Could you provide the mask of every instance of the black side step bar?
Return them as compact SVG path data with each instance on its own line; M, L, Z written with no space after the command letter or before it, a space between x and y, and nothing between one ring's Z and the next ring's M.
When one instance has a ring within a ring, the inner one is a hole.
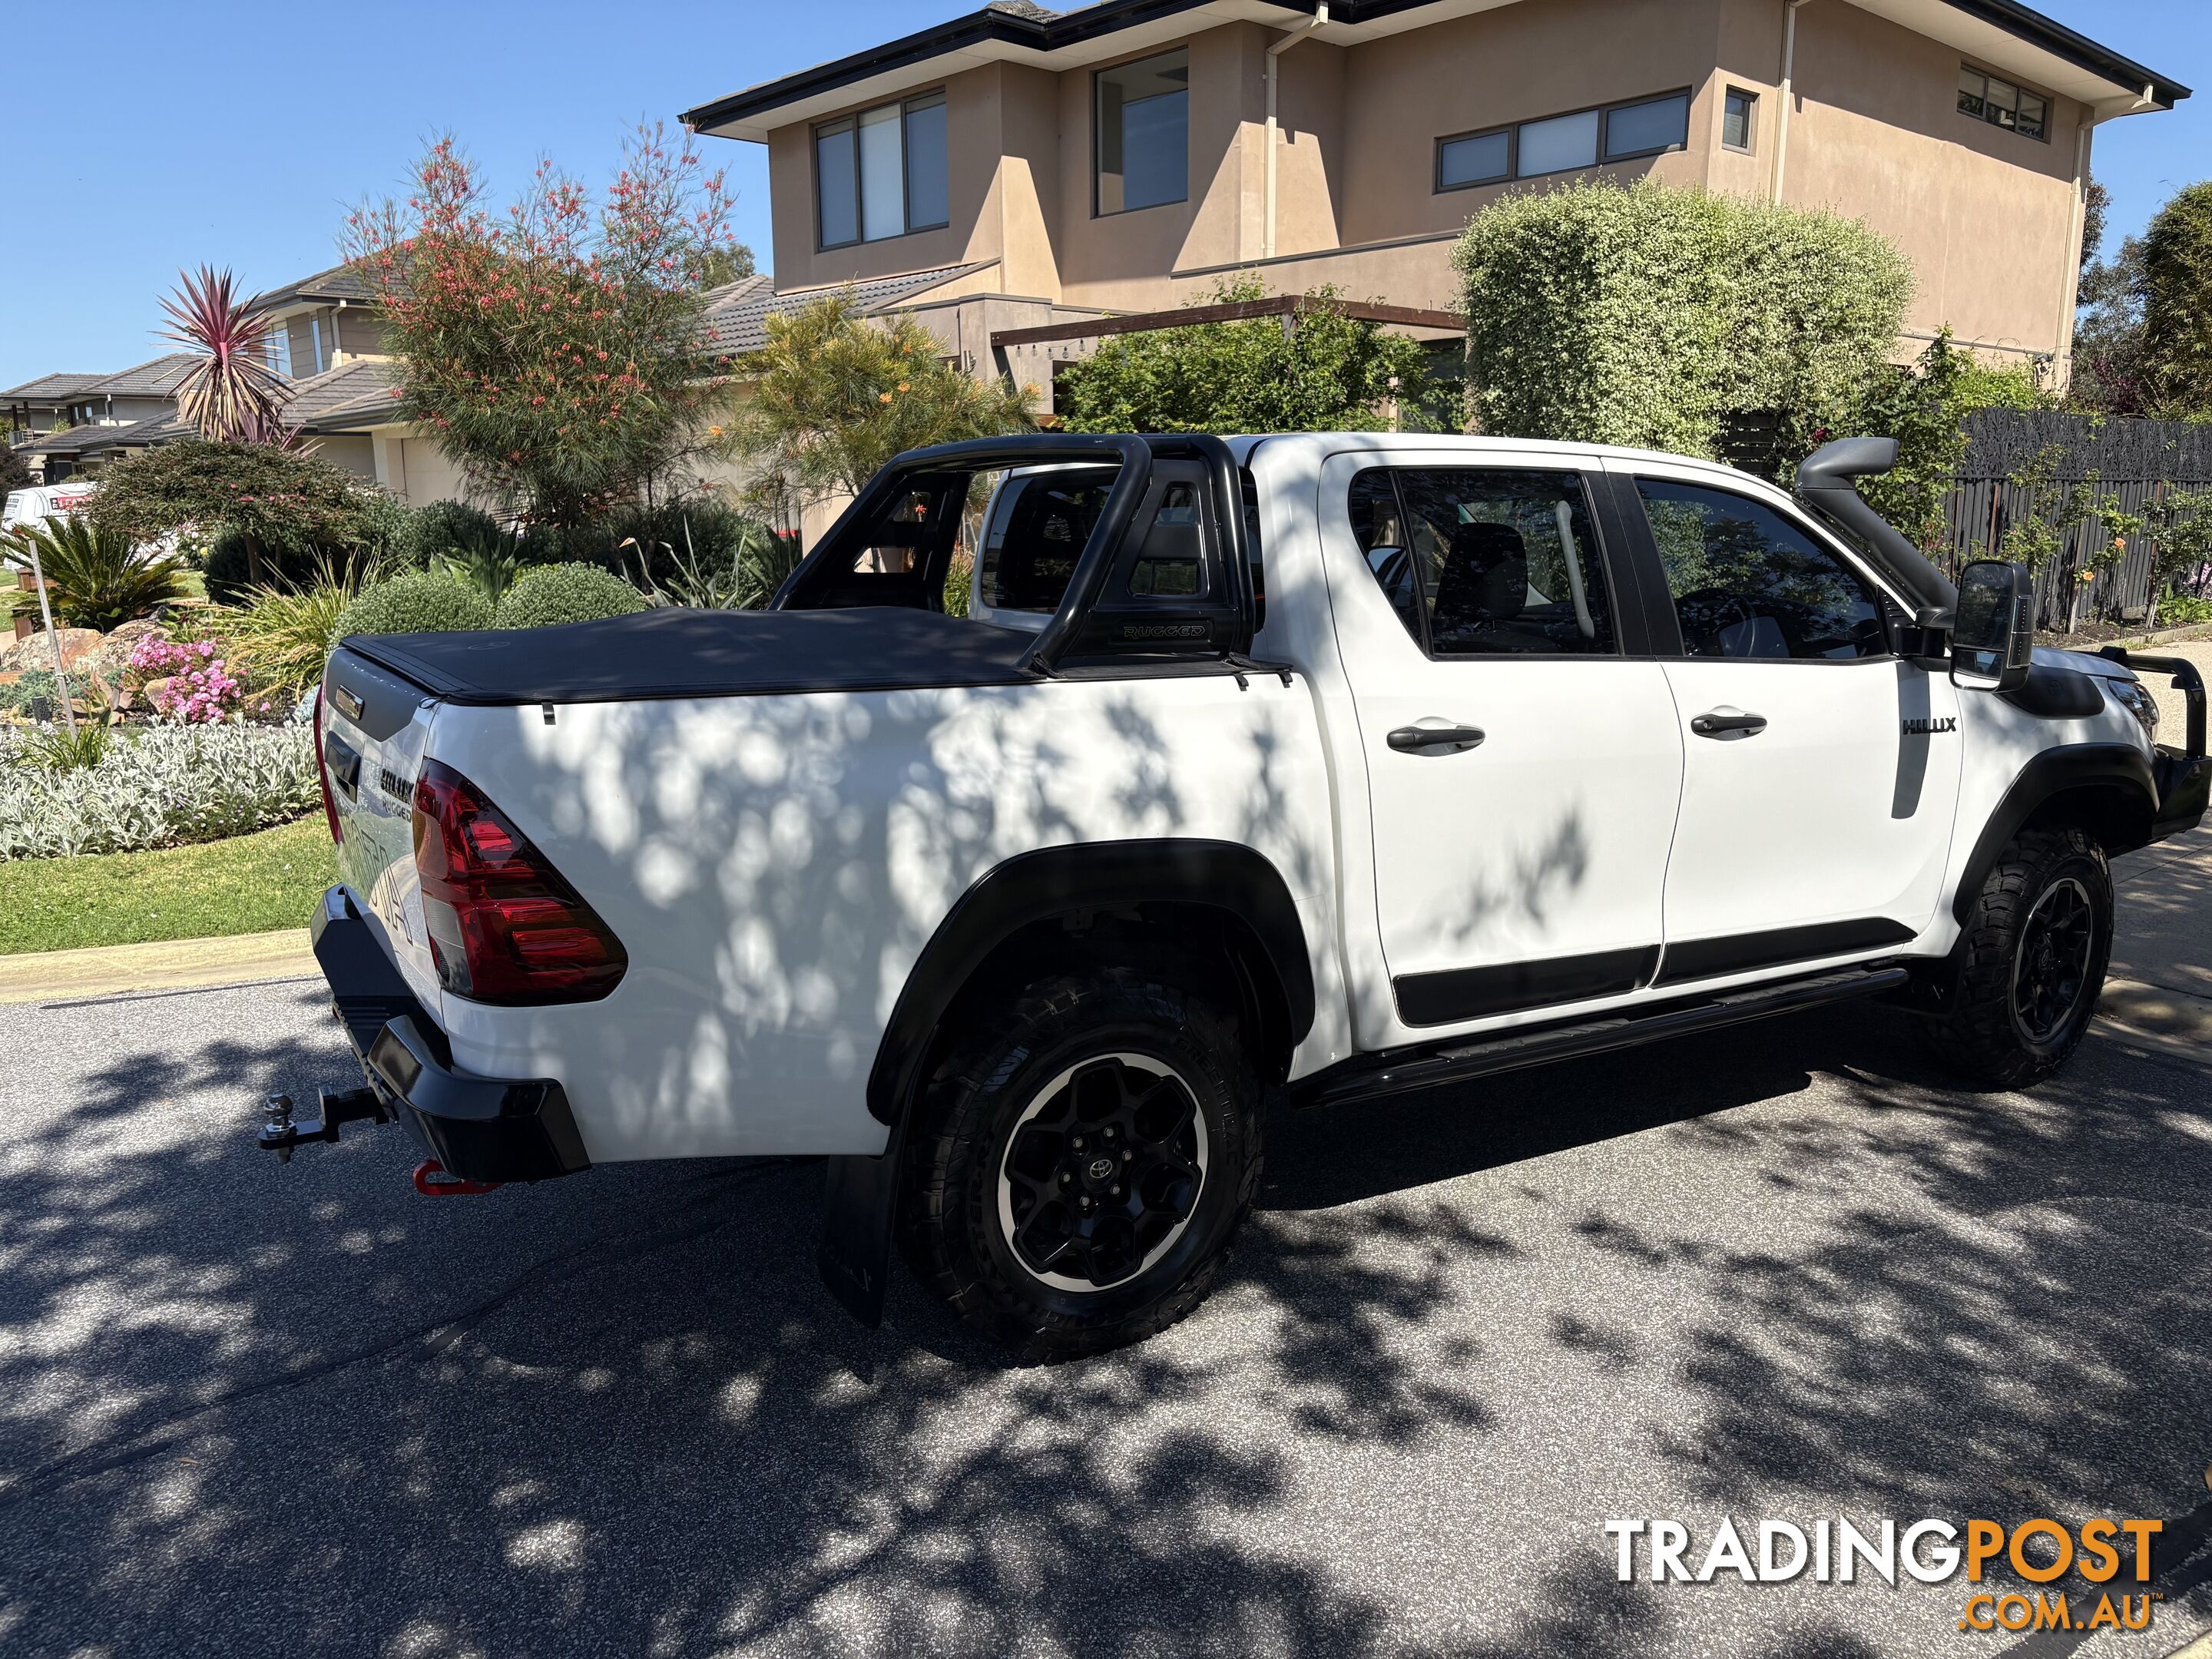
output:
M1660 1006L1649 1011L1616 1012L1574 1023L1515 1030L1486 1037L1448 1039L1448 1045L1400 1048L1388 1053L1355 1057L1289 1086L1291 1104L1309 1108L1373 1098L1642 1044L1888 991L1906 984L1910 972L1901 965L1855 968Z

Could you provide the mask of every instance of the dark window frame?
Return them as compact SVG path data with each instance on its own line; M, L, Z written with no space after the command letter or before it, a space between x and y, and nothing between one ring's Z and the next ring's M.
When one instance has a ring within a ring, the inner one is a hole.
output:
M1189 172L1190 70L1189 43L1185 40L1094 69L1091 77L1089 109L1091 216L1094 220L1168 207L1188 206L1191 199ZM1105 210L1101 205L1102 168L1100 83L1106 75L1178 53L1183 54L1186 78L1184 85L1185 167L1181 196L1139 206Z
M1432 143L1432 194L1489 187L1530 179L1549 178L1642 160L1662 155L1687 152L1690 120L1696 88L1683 86L1437 137ZM1522 127L1595 112L1599 117L1595 159L1589 163L1536 173L1522 173L1520 132ZM1682 142L1613 155L1608 154L1610 120L1613 113L1676 98L1686 99L1685 137ZM1501 134L1507 137L1507 171L1499 176L1455 184L1443 182L1443 154L1446 145Z
M1731 153L1752 155L1756 154L1757 124L1759 94L1754 90L1733 85L1724 85L1722 104L1723 118L1721 148ZM1735 99L1741 99L1745 104L1745 139L1741 144L1729 143L1726 137L1726 125L1729 104Z
M1386 472L1400 526L1409 526L1412 520L1401 479L1408 472L1532 473L1574 480L1589 527L1597 573L1604 589L1608 647L1601 651L1550 652L1438 652L1434 646L1431 597L1415 582L1415 609L1419 636L1408 630L1408 640L1427 660L1438 663L1539 660L1621 661L1629 658L1621 612L1623 586L1605 529L1592 479L1601 476L1580 466L1551 467L1529 464L1526 457L1517 464L1478 458L1449 464L1395 462L1378 456L1373 465L1361 467L1345 485L1347 507L1360 478L1371 471ZM1389 607L1389 597L1362 550L1360 559ZM1410 544L1405 550L1410 560L1415 552Z
M812 125L809 130L817 252L884 243L908 236L950 228L950 166L949 98L943 86L867 106ZM885 108L896 108L901 143L901 176L898 194L902 229L889 235L870 239L865 233L866 202L858 146L861 118ZM908 221L913 197L907 124L912 110L935 103L948 110L946 144L947 218L933 223L915 224ZM826 241L823 211L821 145L824 137L849 136L855 235L848 240Z
M1964 94L1962 88L1954 87L1953 109L1966 118L2030 141L2050 144L2056 111L2056 95L1981 67L1971 60L1960 59L1960 76L1972 75L1980 76L1984 83L1984 112L1978 113L1960 107L1958 100ZM2008 126L1988 115L1987 84L1992 81L2013 89L2017 115L2017 100L2024 95L2041 100L2045 111L2039 131L2024 131L2016 121Z

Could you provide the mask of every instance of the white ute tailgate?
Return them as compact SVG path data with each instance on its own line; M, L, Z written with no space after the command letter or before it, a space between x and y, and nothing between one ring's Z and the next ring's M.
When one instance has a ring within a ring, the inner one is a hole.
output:
M325 678L319 730L327 781L341 835L336 857L341 878L368 915L416 997L434 1014L441 1007L440 988L425 931L413 848L412 793L424 759L436 703L415 687L343 650L333 654Z

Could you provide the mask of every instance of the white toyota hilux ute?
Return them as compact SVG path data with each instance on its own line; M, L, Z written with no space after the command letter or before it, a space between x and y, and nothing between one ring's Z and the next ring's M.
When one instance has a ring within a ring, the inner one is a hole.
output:
M315 948L368 1079L297 1120L280 1100L259 1139L283 1155L356 1119L403 1120L422 1141L425 1191L473 1191L640 1158L826 1155L823 1277L848 1309L877 1321L895 1242L926 1285L1024 1357L1054 1358L1139 1338L1188 1312L1212 1284L1259 1180L1264 1108L1358 1100L1877 994L1916 1010L1943 1055L1988 1085L2029 1084L2065 1060L2094 1010L2112 936L2109 859L2197 824L2207 805L2203 689L2185 662L2136 658L2187 691L2186 740L2156 744L2157 707L2126 659L2031 651L2025 577L2008 564L1970 563L1956 588L1861 501L1850 480L1894 463L1889 440L1843 440L1804 463L1793 495L1725 466L1654 453L1494 438L1370 434L1007 438L907 453L872 481L763 613L670 610L539 631L349 637L330 659L316 727L341 876L317 916ZM970 615L944 613L947 573L973 553Z

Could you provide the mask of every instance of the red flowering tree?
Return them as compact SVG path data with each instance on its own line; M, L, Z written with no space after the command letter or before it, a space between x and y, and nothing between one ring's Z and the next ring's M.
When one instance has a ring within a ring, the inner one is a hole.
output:
M647 125L627 143L618 174L597 205L584 188L544 162L521 199L501 212L490 210L472 166L449 138L435 143L417 165L409 200L358 210L348 220L348 252L380 300L401 381L393 392L413 418L429 425L475 489L538 522L572 526L646 492L677 461L706 442L708 416L727 393L716 362L701 361L698 327L707 283L750 270L750 253L732 240L723 175L704 173L689 138L672 149L659 125Z

